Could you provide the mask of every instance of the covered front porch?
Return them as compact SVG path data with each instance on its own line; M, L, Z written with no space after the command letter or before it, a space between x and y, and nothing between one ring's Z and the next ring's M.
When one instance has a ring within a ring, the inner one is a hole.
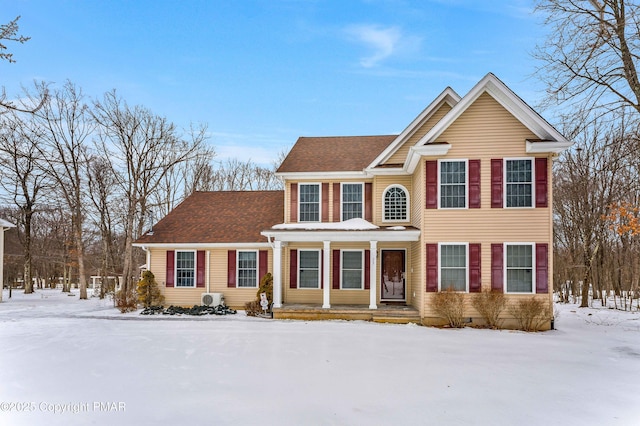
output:
M399 304L379 304L376 309L371 309L366 305L334 305L329 308L323 308L321 304L308 304L294 303L290 304L284 303L280 308L273 308L273 317L277 319L312 320L359 320L386 323L392 323L403 324L412 323L421 324L420 312L415 307Z
M394 306L396 312L403 311L391 304L385 306L382 299L394 297L409 303L405 293L405 259L408 243L419 241L420 231L413 227L398 226L380 227L362 219L352 219L347 221L335 223L301 223L277 225L261 234L268 238L273 250L273 306L278 318L285 318L316 319L353 319L374 320L383 316L369 312L386 306ZM313 287L299 285L298 278L302 273L295 253L301 249L316 252ZM394 273L382 273L379 266L380 246L385 252L389 248L405 247L397 251L399 255L398 263L403 263ZM353 252L358 259L356 266L350 265L350 270L340 269L343 261L342 252ZM357 276L356 285L344 286L346 273ZM394 282L399 287L397 296L393 294ZM389 295L383 295L380 286L382 282L384 291L389 290ZM286 304L291 304L288 310L282 310Z

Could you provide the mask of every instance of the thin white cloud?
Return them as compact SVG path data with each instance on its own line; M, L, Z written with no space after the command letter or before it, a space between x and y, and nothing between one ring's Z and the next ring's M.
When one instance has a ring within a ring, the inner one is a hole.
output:
M360 65L366 68L371 68L376 66L389 57L396 53L404 38L401 29L395 26L385 27L374 25L362 24L364 25L353 25L346 28L346 32L352 39L365 45L372 50L371 54L360 59Z

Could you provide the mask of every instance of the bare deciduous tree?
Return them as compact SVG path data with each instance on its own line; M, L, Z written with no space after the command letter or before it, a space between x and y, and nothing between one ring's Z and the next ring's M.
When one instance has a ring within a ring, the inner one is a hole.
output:
M105 294L105 289L108 279L107 277L117 275L115 263L116 263L114 233L114 221L112 209L118 201L116 189L117 181L108 161L101 157L96 156L90 160L88 178L91 200L93 204L94 224L98 228L100 235L101 254L100 259L100 274L102 277L102 284L100 288L100 298L104 298Z
M38 138L26 122L15 113L3 115L0 124L0 185L13 204L17 206L19 213L18 222L19 234L23 246L24 260L23 274L25 293L33 293L32 266L32 223L41 191L46 188L46 175L39 166L40 160L37 146ZM30 116L25 118L30 121Z
M78 279L80 290L80 299L87 299L87 292L84 259L84 247L85 197L88 189L87 184L88 142L94 130L95 126L81 89L68 81L62 89L56 90L43 106L35 118L40 130L40 149L46 171L55 185L55 191L61 196L70 212L73 232L74 255L78 272ZM46 89L43 83L37 86L40 97Z
M22 35L18 35L19 27L18 22L20 15L13 20L6 24L0 25L0 60L5 60L11 63L16 62L13 58L13 53L8 52L8 47L3 43L9 41L11 42L24 43L31 38ZM7 111L30 112L34 112L41 108L45 101L48 94L46 90L42 92L42 96L36 103L24 104L22 106L18 106L7 99L5 91L3 87L0 91L0 114Z
M173 167L194 157L206 139L205 127L191 132L189 140L183 139L178 133L174 125L165 118L158 116L142 106L130 107L112 91L105 94L102 100L94 103L94 116L97 123L101 154L108 161L117 178L118 186L125 200L123 283L125 292L133 288L134 271L132 242L143 232L151 196L160 186L165 175L171 171Z
M619 110L630 108L640 113L640 80L638 74L638 67L640 44L640 7L630 0L538 0L536 10L545 15L545 23L549 28L549 35L545 43L538 46L534 56L542 61L538 74L548 87L548 103L553 104L571 105L572 110L593 112L591 119Z
M616 201L628 188L626 181L619 177L628 168L629 156L625 141L628 136L615 123L606 131L596 123L591 127L592 131L588 133L583 131L578 134L577 149L569 152L554 166L554 226L555 244L560 260L557 265L558 269L564 273L559 282L569 281L574 284L574 292L580 290L575 287L579 283L583 284L581 307L587 307L589 302L589 286L593 285L594 292L603 287L604 276L602 268L598 268L608 250L608 225L605 220L610 205Z

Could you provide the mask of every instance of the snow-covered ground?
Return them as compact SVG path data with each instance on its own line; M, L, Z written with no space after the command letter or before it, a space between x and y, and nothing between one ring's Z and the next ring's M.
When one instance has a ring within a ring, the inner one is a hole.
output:
M557 305L556 331L540 333L467 329L458 330L360 322L332 321L324 322L278 321L245 317L244 313L225 317L148 317L133 313L121 315L108 300L79 300L55 290L41 290L31 296L16 291L10 300L6 289L0 307L0 425L149 425L153 424L298 425L640 425L640 314L603 309L580 309L570 305Z

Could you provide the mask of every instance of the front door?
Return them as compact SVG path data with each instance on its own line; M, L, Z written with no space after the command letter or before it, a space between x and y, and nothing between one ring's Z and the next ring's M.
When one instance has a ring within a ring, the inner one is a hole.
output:
M382 250L382 263L381 267L382 271L381 284L381 300L388 301L406 301L405 264L405 250Z

